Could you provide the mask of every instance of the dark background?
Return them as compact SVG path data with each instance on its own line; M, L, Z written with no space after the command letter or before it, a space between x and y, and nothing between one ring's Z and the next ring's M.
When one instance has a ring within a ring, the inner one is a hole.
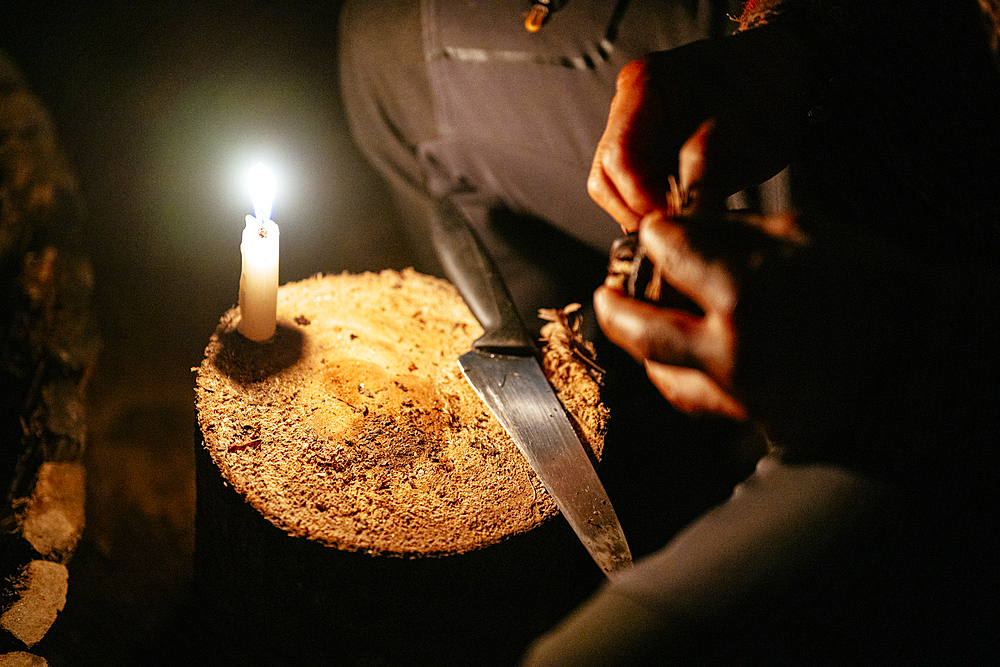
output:
M98 370L89 388L88 494L87 529L72 565L66 609L34 652L56 665L125 664L156 651L174 626L190 584L194 532L194 373L219 316L236 302L240 269L240 239L244 216L252 211L244 176L254 161L263 160L280 178L273 216L281 230L280 282L299 280L314 273L402 268L410 263L384 188L352 143L339 99L336 24L340 2L203 0L199 2L91 0L85 3L4 1L0 7L0 49L13 61L54 119L61 143L74 166L89 214L87 249L97 274L94 308L105 341Z

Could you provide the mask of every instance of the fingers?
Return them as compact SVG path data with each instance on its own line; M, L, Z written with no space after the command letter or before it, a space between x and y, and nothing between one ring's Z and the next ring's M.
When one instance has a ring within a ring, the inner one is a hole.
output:
M695 351L701 346L698 340L699 318L684 312L660 308L652 304L634 300L605 287L601 287L594 293L594 305L599 325L609 339L639 361L650 359L667 364L697 367L702 363Z
M728 315L734 309L736 298L735 287L729 274L721 264L708 262L689 246L684 227L670 220L662 212L656 211L643 218L640 224L639 239L649 257L657 268L662 278L676 289L692 299L706 314L715 312Z
M718 414L741 420L747 418L746 410L742 404L724 391L704 373L693 369L666 365L647 360L645 364L647 375L663 396L677 409L690 414Z
M731 317L736 301L735 284L721 263L707 261L689 246L684 227L666 218L662 212L653 212L640 221L640 240L660 277L672 286L692 299L703 312L694 313L632 299L607 287L598 288L594 296L595 310L599 324L609 339L636 359L646 364L648 373L662 393L682 410L713 412L741 418L743 409L725 390L731 386L735 354L735 331Z
M701 354L706 334L699 318L677 311L659 308L651 304L636 301L605 287L600 287L594 295L595 310L600 326L609 339L645 365L648 376L663 396L679 409L690 414L712 413L743 420L746 414L742 405L705 372L705 367L713 367ZM721 373L724 382L728 374Z
M621 193L618 186L608 173L609 165L615 162L618 158L610 158L608 154L613 151L608 147L600 146L596 154L587 183L588 191L593 200L607 212L621 227L625 233L636 231L642 215L632 208ZM635 202L637 189L634 185L630 188L622 182L630 180L627 176L623 177L619 176L619 182L627 191L631 189L630 198ZM640 204L632 204L638 209L645 208Z
M789 138L772 135L751 124L748 119L730 108L701 123L682 145L678 157L678 184L688 197L687 212L692 213L721 212L726 210L726 199L743 189L763 183L786 167L790 159Z
M717 121L712 118L702 123L684 143L679 150L678 181L681 191L687 195L686 212L691 213L703 213L707 211L716 211L725 210L725 200L727 195L721 192L717 184L712 182L712 159L709 152L717 132Z
M791 212L765 216L741 216L740 221L759 230L771 238L782 240L795 245L801 246L808 243L808 238L802 231L798 225L799 217L797 213Z
M618 77L616 93L612 101L606 127L596 150L588 181L588 191L592 198L616 220L626 232L635 231L642 216L657 208L662 208L667 192L660 182L664 167L661 163L666 153L663 149L663 134L666 117L662 102L648 87L645 61L636 61L624 67Z

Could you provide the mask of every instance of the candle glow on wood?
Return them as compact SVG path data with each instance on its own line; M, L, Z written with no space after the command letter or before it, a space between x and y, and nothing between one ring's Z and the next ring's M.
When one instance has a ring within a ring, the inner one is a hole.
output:
M248 339L260 342L270 339L274 334L276 327L276 308L278 283L279 231L277 226L270 218L275 192L275 184L273 176L262 164L258 163L250 171L250 189L255 215L247 215L241 243L242 265L239 293L239 305L241 317L237 330Z

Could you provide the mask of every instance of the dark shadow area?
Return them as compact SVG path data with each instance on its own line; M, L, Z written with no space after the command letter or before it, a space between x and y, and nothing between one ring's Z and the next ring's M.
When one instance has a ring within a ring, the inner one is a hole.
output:
M555 301L560 302L572 296L589 295L603 281L608 261L607 253L599 251L564 232L541 218L503 208L496 208L490 211L489 222L492 228L505 242L513 244L527 263L538 267L542 273L554 281L564 285L563 291Z
M201 665L262 664L413 665L514 665L531 640L581 603L604 578L565 521L555 518L530 531L486 548L457 555L411 559L331 549L311 540L291 539L256 511L223 479L206 449L199 445L196 452L199 495L193 607L188 612L197 622L176 627L184 632L165 636L162 645L173 644L174 660L157 664L187 664L193 654Z
M608 255L574 238L546 221L531 215L502 208L490 210L488 219L491 230L526 264L533 267L540 281L551 286L551 292L546 295L545 307L562 307L571 303L580 303L589 314L593 291L602 283L607 271ZM530 333L537 334L544 322L537 317L537 305L521 305L520 315ZM599 334L593 315L588 314L584 319L585 337L592 338ZM506 275L508 282L517 276ZM505 266L499 269L503 274Z
M304 336L298 328L278 322L273 338L263 342L255 342L246 338L235 329L218 334L221 347L215 359L216 367L230 379L242 385L247 385L260 382L295 364L302 356Z

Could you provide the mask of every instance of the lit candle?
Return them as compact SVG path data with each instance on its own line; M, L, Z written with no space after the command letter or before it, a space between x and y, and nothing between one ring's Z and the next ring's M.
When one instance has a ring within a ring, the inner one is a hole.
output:
M276 327L276 312L278 281L279 237L278 227L270 218L275 191L275 183L272 175L262 164L258 163L250 171L250 189L255 215L246 215L246 226L243 232L241 248L242 256L242 269L239 291L239 305L241 318L237 328L240 333L250 340L265 341L273 337Z

